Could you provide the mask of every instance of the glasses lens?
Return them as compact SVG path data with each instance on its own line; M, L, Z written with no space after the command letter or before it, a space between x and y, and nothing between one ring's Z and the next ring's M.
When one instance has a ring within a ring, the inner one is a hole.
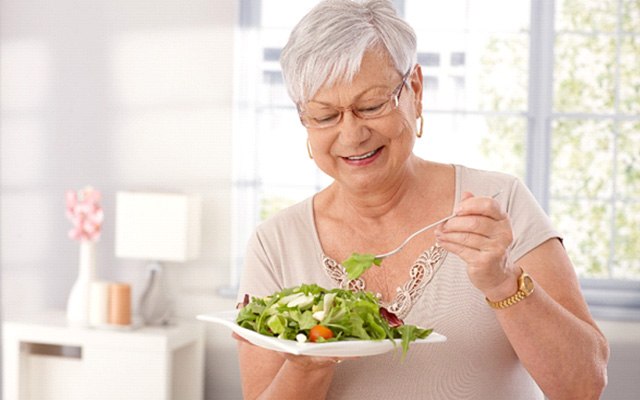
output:
M354 113L359 117L365 119L369 119L378 118L384 116L389 113L392 109L391 105L392 103L392 99L386 99L384 100L379 100L370 102L370 104L356 107L354 107Z
M328 127L336 125L340 119L340 111L333 109L329 109L317 110L309 109L302 114L301 119L304 125L308 127L312 127L316 128L321 127Z

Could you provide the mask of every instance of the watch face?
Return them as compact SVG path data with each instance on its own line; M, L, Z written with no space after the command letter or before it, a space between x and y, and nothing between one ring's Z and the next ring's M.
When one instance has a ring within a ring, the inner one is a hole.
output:
M525 274L523 277L522 282L522 290L526 293L528 294L532 292L534 288L534 285L532 280L530 276Z

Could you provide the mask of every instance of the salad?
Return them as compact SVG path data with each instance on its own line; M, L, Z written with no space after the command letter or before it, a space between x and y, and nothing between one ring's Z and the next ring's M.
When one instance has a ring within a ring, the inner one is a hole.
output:
M357 253L353 253L350 257L342 262L342 264L346 270L348 279L353 280L358 278L368 269L374 265L379 266L381 265L382 259L378 258L374 255L365 253L363 254Z
M326 289L314 284L304 284L299 286L285 289L266 297L255 297L249 300L249 296L245 295L244 307L239 311L236 321L238 325L265 335L287 340L295 340L299 342L323 342L357 340L388 340L400 339L404 357L408 350L410 342L427 337L433 330L406 324L395 315L380 306L377 298L369 292L354 292L342 289Z

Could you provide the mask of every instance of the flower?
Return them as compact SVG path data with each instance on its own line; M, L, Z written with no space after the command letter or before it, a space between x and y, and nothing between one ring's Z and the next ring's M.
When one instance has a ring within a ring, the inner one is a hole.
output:
M73 227L68 233L70 238L76 240L98 241L100 235L102 223L104 219L104 214L100 204L101 196L100 192L90 187L86 187L78 191L68 190L66 193L66 216L72 222Z

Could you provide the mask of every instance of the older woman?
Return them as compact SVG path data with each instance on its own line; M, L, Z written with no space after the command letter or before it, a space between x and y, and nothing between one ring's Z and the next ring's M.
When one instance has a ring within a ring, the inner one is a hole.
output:
M383 303L408 323L433 328L449 338L444 344L414 345L402 363L394 354L339 360L328 358L285 355L238 341L243 388L245 398L294 399L543 399L543 393L551 399L598 399L606 383L607 343L590 315L579 289L577 277L554 228L522 182L509 175L426 161L412 153L415 141L422 135L422 71L416 63L416 38L413 30L397 16L389 1L341 1L322 1L295 27L281 57L288 89L308 134L308 151L318 167L334 179L332 184L312 197L281 212L258 227L249 244L240 295L264 296L301 283L316 283L325 287L345 287L377 293ZM397 254L384 260L381 268L371 268L357 281L349 281L340 262L355 252L382 253L401 243L409 234L453 212L458 215L435 230L422 233Z

